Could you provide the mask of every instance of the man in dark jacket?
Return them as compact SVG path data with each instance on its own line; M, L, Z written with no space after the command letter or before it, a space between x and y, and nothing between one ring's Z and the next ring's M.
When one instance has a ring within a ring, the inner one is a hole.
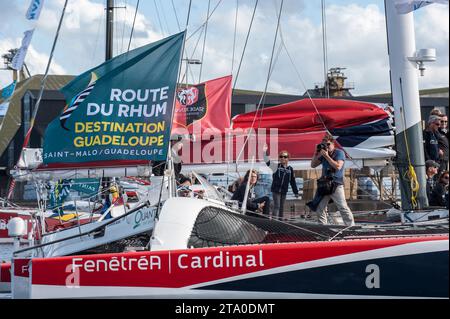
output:
M449 177L449 173L448 171L444 171L440 177L438 182L432 191L429 203L430 206L436 206L447 207L448 209L448 195Z
M447 115L442 115L440 121L440 126L438 130L439 135L438 138L438 146L440 151L442 151L439 162L440 166L438 175L439 174L440 176L442 172L448 170L449 156L449 144L447 135L448 131L447 129L448 123L448 119Z
M432 160L436 162L440 162L440 157L443 156L443 151L439 149L439 145L438 138L440 134L438 130L440 126L440 117L436 115L431 115L429 118L427 128L423 134L424 142L425 160Z
M264 160L268 166L272 169L273 173L273 179L271 189L273 195L274 205L273 216L277 217L281 219L283 218L285 200L289 185L290 185L296 197L300 196L299 194L295 179L294 171L292 167L288 165L289 161L289 154L286 150L279 153L279 162L271 162L267 154L268 145L265 145L263 151L264 149Z
M435 177L438 172L438 170L440 166L436 161L431 160L427 160L425 164L426 166L426 174L427 178L426 183L426 191L428 200L430 203L432 193L436 185L436 181Z

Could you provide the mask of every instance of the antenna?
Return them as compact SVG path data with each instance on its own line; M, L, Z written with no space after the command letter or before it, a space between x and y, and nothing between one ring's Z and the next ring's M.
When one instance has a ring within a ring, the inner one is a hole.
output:
M414 57L408 57L408 60L412 62L416 62L418 68L421 76L425 76L424 75L426 69L424 63L425 62L435 62L436 60L436 49L432 48L428 49L420 49L420 50L416 52Z

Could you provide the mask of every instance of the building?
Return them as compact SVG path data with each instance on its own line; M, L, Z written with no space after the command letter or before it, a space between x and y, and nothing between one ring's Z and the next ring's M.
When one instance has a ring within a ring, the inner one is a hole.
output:
M18 83L12 97L7 111L4 117L0 117L0 197L5 197L8 188L9 178L9 170L15 166L19 158L24 141L25 136L30 126L30 123L39 93L43 76L41 75L36 75ZM41 100L40 106L32 133L29 146L33 148L42 146L42 141L45 130L49 122L59 114L65 105L64 97L58 90L75 77L71 76L50 75L47 79L43 96Z

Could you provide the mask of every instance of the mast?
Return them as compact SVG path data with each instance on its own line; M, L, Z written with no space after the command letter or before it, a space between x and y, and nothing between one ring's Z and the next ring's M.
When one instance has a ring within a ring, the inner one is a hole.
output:
M417 62L412 59L416 56L416 50L414 26L413 13L398 14L395 5L395 1L385 0L389 60L392 97L395 114L397 161L397 167L399 171L400 188L402 201L402 208L406 210L428 206L426 191L425 159L423 145L423 139L417 69ZM410 163L414 168L420 187L416 198L418 207L413 207L410 180L404 178L408 172Z
M106 56L105 61L106 61L110 60L113 56L113 36L114 14L114 0L107 0L106 15Z

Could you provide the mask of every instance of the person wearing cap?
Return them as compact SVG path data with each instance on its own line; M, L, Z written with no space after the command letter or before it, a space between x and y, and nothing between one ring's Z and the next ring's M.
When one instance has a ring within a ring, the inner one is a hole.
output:
M289 164L289 154L286 150L279 152L279 162L271 162L267 154L268 146L264 144L263 152L264 150L264 160L267 166L271 168L273 172L273 178L271 187L271 191L273 196L274 206L272 215L277 218L283 219L284 211L284 206L289 186L290 185L295 196L297 199L299 196L299 192L296 184L294 170Z
M431 115L428 120L428 124L426 129L423 133L424 142L425 160L432 160L436 162L439 162L441 156L443 156L443 151L439 149L439 145L438 138L440 134L438 130L441 124L441 118L436 115Z
M426 186L426 190L428 201L432 200L431 199L432 193L436 185L436 182L435 177L438 172L440 165L436 162L432 160L427 160L425 164L426 166L426 173L427 177Z

